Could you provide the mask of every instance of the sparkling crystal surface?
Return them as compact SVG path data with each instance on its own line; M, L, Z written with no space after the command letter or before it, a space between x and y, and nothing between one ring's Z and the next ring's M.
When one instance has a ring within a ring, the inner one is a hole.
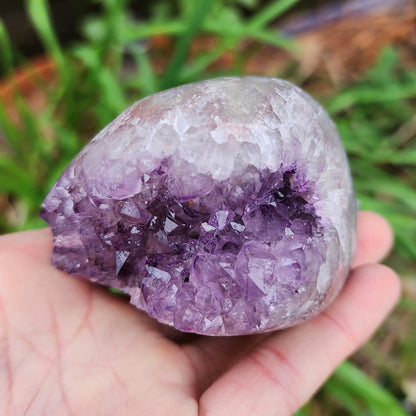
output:
M347 275L354 249L356 208L346 156L333 123L320 105L296 86L284 80L259 77L226 77L182 86L149 96L130 107L104 129L85 147L64 172L44 201L41 215L51 226L54 236L53 264L64 271L119 289L130 295L132 304L162 322L180 330L210 335L234 335L261 332L287 327L319 313L338 293Z

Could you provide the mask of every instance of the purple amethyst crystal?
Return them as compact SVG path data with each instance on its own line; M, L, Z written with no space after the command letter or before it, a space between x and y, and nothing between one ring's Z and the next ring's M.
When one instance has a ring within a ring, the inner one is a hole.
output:
M131 303L159 321L184 331L210 335L232 335L256 333L287 327L319 313L339 293L348 272L354 248L356 207L347 160L335 127L321 106L299 88L284 80L259 77L228 77L190 84L152 95L134 104L97 135L71 163L45 199L41 215L51 225L54 236L53 264L59 269L120 290L131 296Z

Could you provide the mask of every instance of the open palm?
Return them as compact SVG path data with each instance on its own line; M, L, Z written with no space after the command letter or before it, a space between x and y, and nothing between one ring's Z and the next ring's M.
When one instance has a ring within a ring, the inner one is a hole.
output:
M396 275L387 267L375 264L386 254L391 244L391 232L384 220L373 213L362 212L358 222L358 250L354 267L347 283L339 297L323 314L297 327L268 334L239 337L209 337L180 334L158 323L116 296L112 296L104 289L54 269L49 260L52 244L50 230L33 231L0 237L0 415L103 415L179 415L184 416L263 415L291 415L311 396L342 360L366 340L398 299L399 285Z

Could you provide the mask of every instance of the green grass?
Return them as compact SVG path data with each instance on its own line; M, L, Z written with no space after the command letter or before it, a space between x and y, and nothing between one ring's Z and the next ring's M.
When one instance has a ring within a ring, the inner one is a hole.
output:
M365 79L347 88L328 101L327 109L335 119L346 149L349 155L357 197L362 208L379 212L388 218L395 232L397 253L413 263L416 258L416 189L415 185L416 175L416 144L415 133L409 137L404 136L404 127L414 123L414 114L416 91L416 73L400 67L397 52L393 49L384 49L375 67L370 71Z
M211 65L227 51L236 59L226 74L241 74L245 57L238 48L243 42L252 41L294 51L296 44L275 31L270 25L278 16L296 4L297 0L270 1L267 6L257 7L257 0L186 0L158 2L150 20L138 22L131 18L127 1L100 0L101 12L85 20L83 27L84 40L63 50L58 41L46 0L26 0L26 10L47 54L56 62L58 80L52 86L39 79L40 87L46 91L49 102L41 113L35 115L21 94L16 96L13 106L19 116L19 124L10 120L4 103L0 102L0 132L4 139L0 144L0 196L15 214L0 216L0 233L45 226L38 216L40 205L45 195L65 167L90 138L130 104L142 97L171 86L224 74L212 70ZM357 195L361 208L374 210L386 216L392 225L396 236L396 244L392 258L404 273L416 262L416 148L414 108L416 100L416 73L405 68L395 49L386 49L363 79L342 89L331 97L322 97L322 101L336 122L349 155ZM397 396L367 376L351 363L344 363L323 388L321 395L331 398L325 408L325 414L336 414L340 408L345 415L405 415ZM12 77L14 67L25 65L24 59L11 45L6 29L0 19L0 68L5 76ZM148 41L155 35L164 35L173 38L172 55L167 57L165 70L155 73ZM193 40L201 34L216 36L218 41L213 49L190 57L189 50ZM314 415L315 402L298 411L298 416ZM416 316L413 304L405 299L400 306ZM393 370L380 369L380 376L397 377ZM249 16L242 14L241 6L252 10ZM126 71L126 60L130 69Z

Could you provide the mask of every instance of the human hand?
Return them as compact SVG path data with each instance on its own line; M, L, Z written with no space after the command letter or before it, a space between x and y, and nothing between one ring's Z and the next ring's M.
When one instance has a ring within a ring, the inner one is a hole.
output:
M268 415L289 416L305 403L337 366L366 340L385 317L399 297L399 279L388 267L377 264L391 248L392 238L390 228L382 218L371 212L360 212L358 220L358 248L353 270L344 288L336 300L320 315L296 327L268 334L234 337L209 337L181 334L162 325L102 288L57 270L50 265L52 238L49 229L0 236L0 415L10 416L31 415L103 415L185 416Z

